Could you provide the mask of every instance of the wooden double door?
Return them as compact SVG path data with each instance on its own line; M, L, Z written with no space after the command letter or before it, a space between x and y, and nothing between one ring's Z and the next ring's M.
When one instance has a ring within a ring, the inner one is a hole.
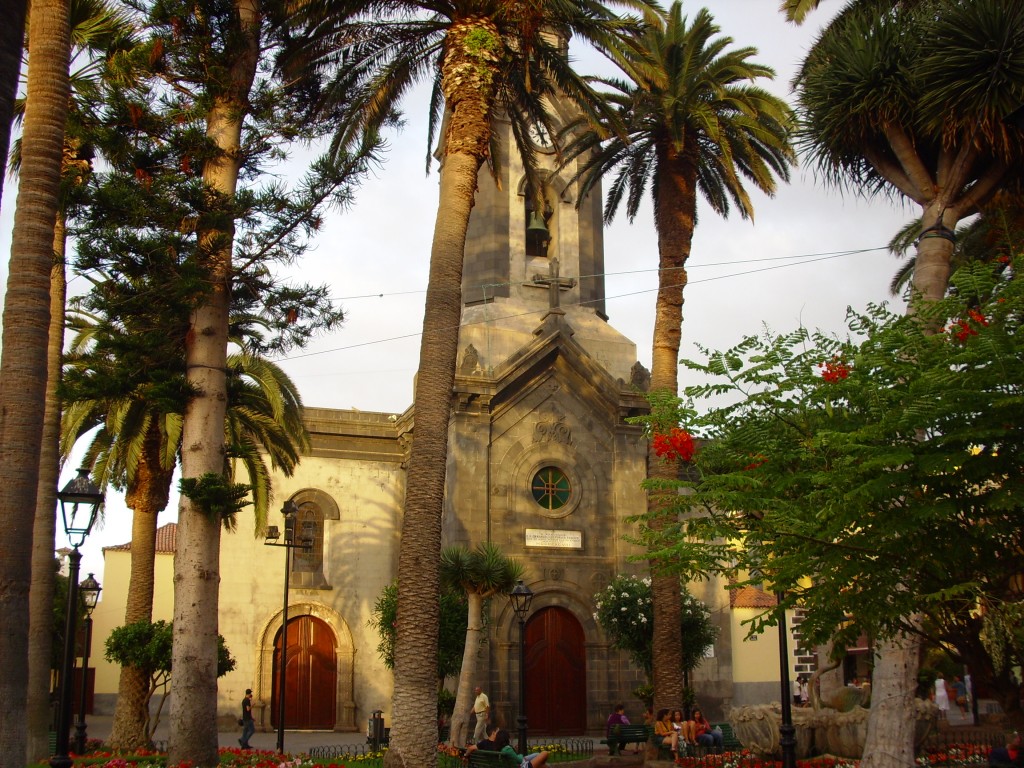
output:
M539 610L528 620L525 630L526 656L526 712L530 734L541 736L583 736L586 731L586 660L583 628L572 613L560 607L548 607Z
M304 615L288 619L285 694L285 728L300 730L331 730L335 727L337 675L335 634L326 623L312 616ZM279 630L275 640L273 672L271 723L274 728L278 727L280 670L282 634Z

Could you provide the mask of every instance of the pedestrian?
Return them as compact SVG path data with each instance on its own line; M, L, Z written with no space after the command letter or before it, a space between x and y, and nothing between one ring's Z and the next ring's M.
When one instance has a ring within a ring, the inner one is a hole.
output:
M1022 757L1022 739L1020 733L1014 732L1009 737L1005 747L995 747L990 751L989 758L989 766L996 768L1014 768L1019 765Z
M242 749L252 749L248 741L255 731L255 725L252 713L252 689L246 689L244 697L242 701L242 708L241 717L239 723L242 727L242 733L238 743Z
M479 686L474 689L475 697L473 706L473 710L476 717L476 723L473 738L473 742L478 742L484 739L486 735L490 709L489 699Z
M951 685L953 690L954 700L963 715L967 715L967 689L966 685L959 676L954 675L953 681Z
M943 673L939 672L935 680L934 702L940 711L940 716L946 718L949 708L949 698Z
M797 702L799 706L806 707L809 702L809 688L808 681L806 676L801 675L798 679L797 692Z

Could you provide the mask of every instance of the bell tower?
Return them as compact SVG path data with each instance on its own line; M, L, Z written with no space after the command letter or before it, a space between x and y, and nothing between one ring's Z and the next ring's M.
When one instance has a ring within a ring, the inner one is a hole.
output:
M541 311L549 304L548 285L536 279L550 275L552 258L558 260L562 277L572 280L572 285L563 284L560 303L606 320L605 308L602 203L599 187L577 209L578 185L568 183L575 169L571 167L555 172L556 158L552 141L541 125L530 131L530 140L537 154L544 184L544 199L534 200L507 120L501 120L495 127L501 137L500 174L498 185L490 177L490 169L481 169L476 203L470 221L467 239L463 283L463 302L467 306L512 299L523 312L531 307ZM555 104L553 111L562 124L574 117L565 104Z
M528 136L539 157L543 194L530 188L507 121L499 121L496 154L502 174L497 185L484 168L469 226L464 264L463 306L448 447L443 535L446 545L492 542L527 565L526 582L534 594L534 615L525 630L530 662L523 668L527 679L543 678L574 695L549 708L549 697L526 698L525 708L532 727L553 735L600 729L613 702L641 682L627 660L609 651L593 618L592 596L616 574L631 569L630 557L640 551L625 539L630 516L643 509L647 450L642 428L629 420L648 408L637 384L644 379L634 343L608 324L605 303L602 202L599 188L580 202L572 167L559 171L550 137L537 128ZM493 600L483 679L489 681L492 707L511 722L519 694L508 683L520 678L506 651L519 629L503 600ZM568 124L574 116L567 104L553 103L557 123Z

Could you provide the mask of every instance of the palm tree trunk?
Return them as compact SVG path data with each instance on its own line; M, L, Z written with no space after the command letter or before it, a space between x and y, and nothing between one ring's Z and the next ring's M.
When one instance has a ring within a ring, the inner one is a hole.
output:
M58 213L63 138L69 98L68 67L70 48L68 0L37 0L33 3L30 45L32 52L22 142L22 162L3 317L2 358L0 362L0 488L0 517L5 523L4 543L0 549L0 615L5 617L0 633L0 768L24 766L28 728L27 710L29 601L33 532L45 405L50 314L50 279L53 262L54 225Z
M66 291L65 266L66 231L63 216L58 216L53 239L54 258L51 273L50 318L45 409L32 548L32 580L29 597L28 720L28 762L44 761L49 755L48 733L51 725L52 712L50 696L53 628L53 604L55 588L55 564L54 555L56 495L60 469L59 446L61 407L57 392L61 369L64 334L64 311Z
M197 766L217 766L217 657L220 519L214 519L183 494L180 501L175 564L175 594L172 660L175 687L171 707L171 741L168 759L171 763L190 762ZM197 393L185 409L182 439L182 478L194 479L206 474L224 475L225 467L226 368L233 228L200 233L200 251L208 251L208 275L212 289L208 300L194 312L186 343L187 380ZM242 125L260 53L260 9L257 0L236 0L239 27L232 36L238 48L229 76L232 88L214 97L207 121L207 136L220 151L203 166L204 183L219 196L233 198L238 181Z
M439 205L435 222L414 403L415 423L406 480L406 495L398 569L398 595L391 746L385 757L386 768L420 768L436 764L436 663L439 629L441 523L447 460L447 448L461 314L461 287L466 234L477 187L479 170L489 149L490 128L489 109L494 94L494 76L498 63L488 39L500 43L498 32L489 18L475 18L449 28L442 71L442 89L450 114L440 177Z
M155 417L151 422L144 442L143 453L126 497L127 506L133 511L130 559L130 576L124 624L140 621L151 621L154 590L155 549L158 515L167 505L173 470L163 468L160 463L162 441L158 422ZM149 678L143 671L131 666L123 666L120 672L118 694L111 735L109 742L112 749L124 751L149 746L151 734L147 731Z
M396 638L391 742L385 761L388 768L436 765L436 678L439 617L439 559L449 423L461 309L461 282L466 231L475 193L479 161L469 154L446 155L441 173L439 207L435 225L414 406L415 427L407 474L407 486L399 561L398 630Z
M479 593L469 589L467 593L468 619L464 652L454 710L450 726L450 743L458 747L464 747L467 742L469 715L474 699L472 694L483 635L483 609L484 597Z
M24 44L25 21L28 4L27 0L10 0L5 5L5 23L0 26L0 203L6 176L6 167L9 151L11 130Z
M659 156L659 203L655 215L659 247L659 280L652 354L651 394L674 399L678 394L678 367L682 320L683 294L687 279L685 264L690 254L696 203L696 165L683 158L666 154ZM681 706L683 699L683 683L681 621L681 595L678 575L655 572L652 576L652 593L654 608L654 623L652 644L654 701L655 709ZM648 508L653 530L661 530L667 524L662 510L671 506L672 493L649 491ZM649 479L675 480L678 475L678 461L658 458L649 447L648 474Z

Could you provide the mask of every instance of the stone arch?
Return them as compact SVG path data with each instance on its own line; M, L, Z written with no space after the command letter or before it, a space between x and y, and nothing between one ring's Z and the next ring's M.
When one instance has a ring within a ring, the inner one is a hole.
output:
M346 621L338 612L322 603L303 601L288 606L289 624L294 617L308 615L320 619L334 632L336 653L335 731L353 731L358 730L355 720L354 679L355 648L352 633ZM275 640L281 627L283 610L277 610L266 619L257 635L257 660L254 684L254 714L259 729L263 731L271 730L271 715L270 708L273 686L273 665Z
M609 685L607 660L610 650L607 642L603 640L598 626L593 616L592 596L585 586L561 580L562 571L546 575L560 580L540 580L527 583L534 594L530 610L531 617L544 608L558 608L570 614L580 625L583 631L586 673L586 731L602 730L607 714L605 710ZM519 665L517 650L519 646L519 624L508 600L496 601L493 634L495 641L495 666L501 693L502 716L509 727L514 727L518 695Z

